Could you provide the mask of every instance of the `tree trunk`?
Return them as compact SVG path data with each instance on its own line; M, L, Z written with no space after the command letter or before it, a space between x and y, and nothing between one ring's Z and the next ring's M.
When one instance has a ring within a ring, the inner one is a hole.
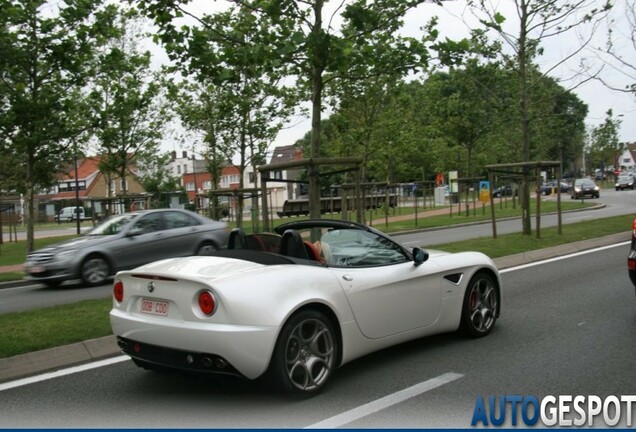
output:
M34 250L34 184L33 180L34 162L34 157L31 151L27 156L26 173L26 183L25 187L26 201L26 212L25 216L26 224L26 252L29 253Z
M324 68L323 64L318 64L317 59L312 59L313 62L311 70L312 90L312 127L310 151L310 157L312 160L320 156L321 126L321 98L323 87L323 82L322 75ZM321 198L319 171L317 166L310 164L308 168L309 186L309 212L310 218L320 218L320 196ZM313 33L322 33L322 14L323 0L316 0L314 7L314 24Z
M519 8L521 12L520 21L519 54L518 52L519 72L519 108L521 121L522 143L522 156L523 162L530 162L529 145L529 126L527 92L527 64L526 35L528 23L527 4L527 0L521 0ZM531 225L529 183L529 173L526 167L524 167L521 185L520 202L522 213L522 227L524 235L531 235L532 231Z

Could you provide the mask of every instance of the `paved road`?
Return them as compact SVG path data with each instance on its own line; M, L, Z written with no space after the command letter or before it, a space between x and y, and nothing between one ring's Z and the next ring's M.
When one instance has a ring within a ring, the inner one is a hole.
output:
M237 380L217 380L179 374L156 374L143 371L127 361L0 392L4 414L0 418L0 428L60 427L65 428L304 428L331 419L336 426L359 428L469 428L477 397L500 396L511 394L543 396L548 395L633 395L636 376L632 361L636 356L636 299L625 270L626 244L601 251L529 268L505 270L502 276L504 286L503 315L493 333L485 339L469 340L450 334L414 341L361 358L339 369L325 392L313 398L297 401L272 393L265 385ZM431 380L445 381L442 385L401 400L395 393ZM364 405L381 399L384 403L359 417L353 415Z

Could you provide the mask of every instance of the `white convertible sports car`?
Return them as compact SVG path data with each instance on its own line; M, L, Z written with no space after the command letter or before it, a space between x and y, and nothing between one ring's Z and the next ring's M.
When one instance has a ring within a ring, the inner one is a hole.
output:
M253 379L266 374L283 389L309 395L322 389L338 366L376 350L428 335L459 330L471 337L486 336L493 328L501 310L501 282L496 266L487 256L473 251L453 254L414 248L411 252L374 228L350 222L331 220L311 220L283 224L274 233L245 235L241 230L232 230L227 250L218 251L214 255L167 259L118 273L114 283L114 305L109 317L120 347L138 365L147 369L177 369L205 373L231 374Z

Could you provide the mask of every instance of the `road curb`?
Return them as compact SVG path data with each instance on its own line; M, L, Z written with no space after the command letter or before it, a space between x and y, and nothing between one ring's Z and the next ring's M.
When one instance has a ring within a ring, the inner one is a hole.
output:
M569 243L549 248L530 251L508 256L493 259L499 270L558 257L600 247L607 246L624 242L631 240L631 230L626 232L613 234L601 237Z
M43 373L92 362L115 356L121 352L113 335L62 346L0 359L0 383L11 381Z

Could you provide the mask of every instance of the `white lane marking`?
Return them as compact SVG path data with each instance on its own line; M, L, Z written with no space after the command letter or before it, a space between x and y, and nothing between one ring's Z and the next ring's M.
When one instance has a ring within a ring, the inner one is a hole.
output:
M369 415L434 389L463 377L463 374L451 373L447 373L386 396L335 416L306 427L303 429L326 429L337 428Z
M81 365L39 375L25 378L0 384L0 391L6 390L47 380L93 369L118 363L131 359L127 356L118 356L111 358Z
M534 262L529 263L505 269L500 270L499 273L505 273L519 270L562 260L583 255L597 252L613 248L627 245L631 243L631 240L623 242L605 246L573 253L568 254L560 257L556 257Z

